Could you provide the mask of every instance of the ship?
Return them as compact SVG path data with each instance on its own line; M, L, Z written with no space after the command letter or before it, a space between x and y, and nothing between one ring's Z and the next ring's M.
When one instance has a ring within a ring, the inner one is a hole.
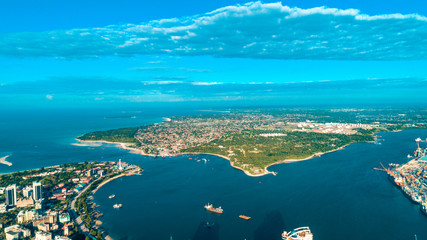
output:
M114 203L113 208L117 209L122 207L122 204L115 204Z
M239 218L247 220L251 219L251 217L243 215L240 215Z
M282 239L285 240L313 240L313 235L310 230L309 227L299 227L301 228L297 228L289 232L285 231L282 234Z
M108 197L111 199L115 197L115 194L113 194Z
M423 202L421 205L421 208L420 208L422 212L426 215L427 215L427 202Z
M223 208L222 210L221 206L217 208L213 207L213 205L208 203L208 204L203 207L208 211L220 214L224 213L223 212Z

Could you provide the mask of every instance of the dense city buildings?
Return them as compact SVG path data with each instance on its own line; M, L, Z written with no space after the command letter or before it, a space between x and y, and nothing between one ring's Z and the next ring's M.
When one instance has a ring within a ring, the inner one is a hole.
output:
M80 239L86 236L96 239L104 239L100 230L94 223L99 215L96 211L86 212L82 209L89 209L88 195L94 190L94 186L99 186L106 181L129 174L135 174L141 171L140 167L121 162L108 162L106 163L85 163L65 164L60 166L34 170L17 173L0 175L0 183L4 196L4 202L0 202L0 215L0 221L4 229L4 234L0 234L0 239L14 240L31 237L36 240L68 240L72 237ZM91 230L86 232L82 229Z

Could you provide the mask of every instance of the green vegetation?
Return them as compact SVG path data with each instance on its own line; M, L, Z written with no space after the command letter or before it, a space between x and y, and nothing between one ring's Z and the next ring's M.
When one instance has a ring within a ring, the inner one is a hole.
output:
M427 128L427 110L418 108L369 108L365 109L345 108L341 109L275 108L273 109L238 109L216 113L188 116L182 116L174 117L169 121L142 127L127 128L89 133L78 138L82 140L101 140L105 141L131 143L139 150L144 153L159 156L171 156L182 153L209 153L221 155L229 158L232 164L251 173L260 174L265 173L264 168L270 164L289 159L301 159L306 158L314 154L334 150L353 142L374 141L373 134L383 131L394 131L415 128ZM270 136L260 136L266 133L274 133L280 135Z
M135 137L136 134L140 128L141 127L132 127L128 128L125 128L115 129L103 131L98 131L90 133L84 134L84 135L77 138L77 139L85 141L102 141L115 142L128 143L139 144L139 142Z
M255 130L251 131L243 131L199 146L186 149L181 152L195 152L216 154L228 157L235 166L240 167L252 173L261 173L264 168L269 165L278 162L288 159L303 159L317 153L330 151L341 147L353 142L357 142L374 141L373 135L355 135L329 134L298 132L279 132L287 136L279 136L269 137L261 136L261 134L271 133L268 131Z

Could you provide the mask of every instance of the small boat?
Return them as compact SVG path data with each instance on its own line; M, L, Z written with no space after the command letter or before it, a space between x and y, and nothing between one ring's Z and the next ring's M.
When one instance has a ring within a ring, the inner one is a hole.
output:
M208 203L208 204L203 207L208 211L220 214L224 213L223 212L223 208L222 210L221 206L217 208L213 207L213 205Z
M251 217L243 215L239 215L239 218L246 220L252 219L251 218Z
M115 194L113 194L108 197L111 199L115 197Z
M426 216L427 214L427 203L422 203L421 206L421 210Z
M117 209L122 207L122 204L115 204L114 203L113 208Z
M288 232L284 231L282 234L282 239L285 240L313 240L313 235L308 227L301 227Z
M409 154L408 153L407 158L411 158L413 157Z

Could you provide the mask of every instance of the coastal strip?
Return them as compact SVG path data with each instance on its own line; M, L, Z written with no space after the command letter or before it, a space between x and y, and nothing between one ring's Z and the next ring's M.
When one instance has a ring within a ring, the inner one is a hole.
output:
M9 156L10 158L10 155L6 155L6 156L0 158L0 163L8 166L12 166L12 163L6 160Z
M285 163L290 163L309 160L315 157L319 157L324 154L329 153L340 150L351 144L351 143L345 145L335 149L325 152L321 152L313 154L305 158L297 159L285 159L268 165L264 168L262 172L256 174L252 173L247 170L233 164L233 163L229 157L223 155L211 153L195 152L191 152L179 153L161 156L159 157L173 157L187 155L207 155L216 156L225 159L229 161L231 167L243 171L247 176L254 177L259 177L264 176L270 174L276 175L277 173L268 170L268 168L274 165ZM76 138L75 140L80 142L79 146L95 146L92 144L101 143L111 144L121 149L127 150L131 153L136 154L153 157L158 157L160 155L148 154L143 151L139 149L133 148L133 144L127 143L115 142L111 142L103 140L81 140Z
M92 239L97 238L91 234L91 227L89 227L93 225L87 223L81 215L76 205L76 201L81 201L87 203L89 202L88 199L93 199L93 196L101 187L110 182L121 177L134 175L139 173L143 171L140 167L135 165L131 165L128 169L124 170L119 175L114 175L118 173L113 173L95 181L91 183L87 186L77 195L70 202L68 207L70 215L73 219L79 229L79 231L88 237ZM104 232L101 232L103 239L112 240L113 238ZM95 219L97 218L95 215Z

